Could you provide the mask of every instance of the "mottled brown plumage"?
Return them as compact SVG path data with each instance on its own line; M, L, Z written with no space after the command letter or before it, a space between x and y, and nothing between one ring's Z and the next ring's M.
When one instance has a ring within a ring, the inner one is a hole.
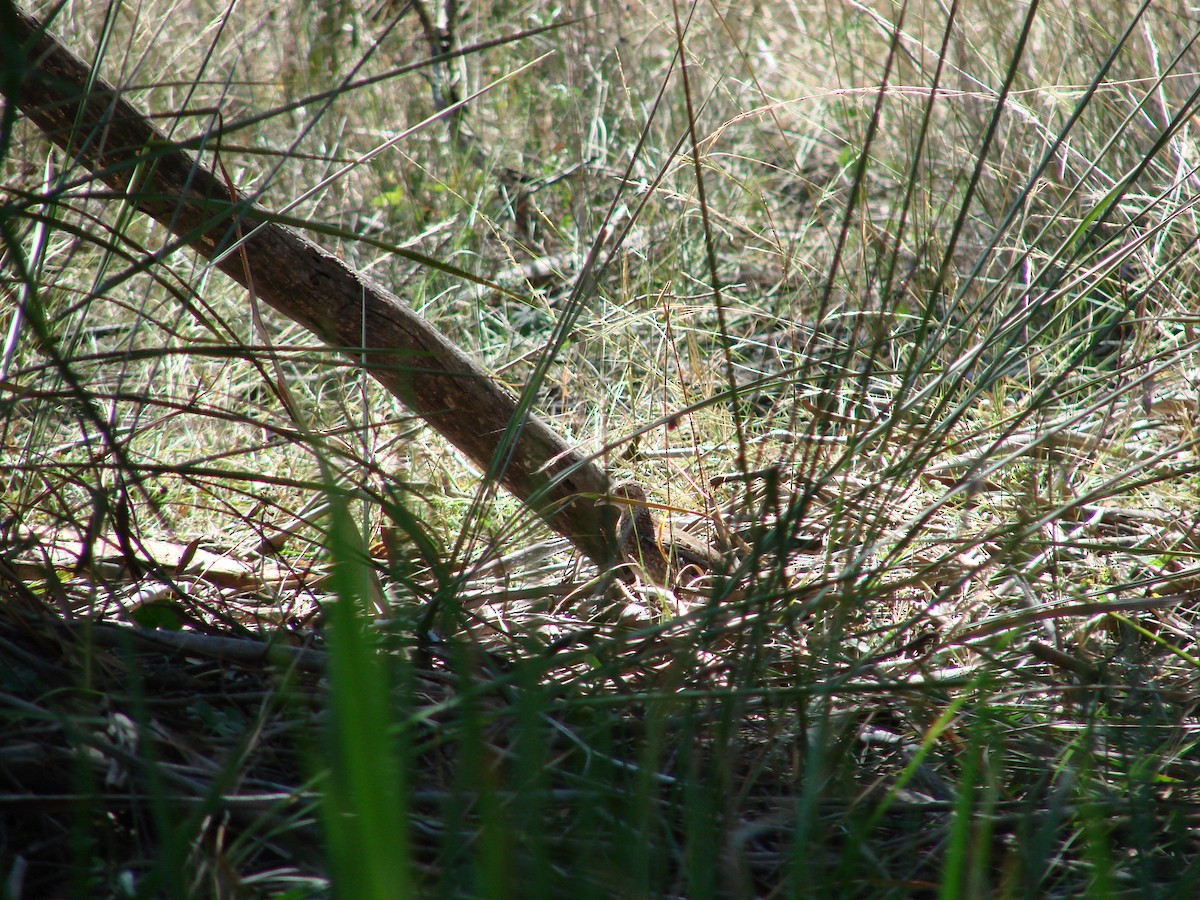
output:
M720 568L724 559L719 551L689 533L675 529L665 535L657 525L647 503L646 495L642 487L634 482L622 482L612 488L607 498L600 501L621 508L621 516L618 526L618 537L623 559L639 567L649 580L661 586L669 586L681 569L694 565L705 573Z

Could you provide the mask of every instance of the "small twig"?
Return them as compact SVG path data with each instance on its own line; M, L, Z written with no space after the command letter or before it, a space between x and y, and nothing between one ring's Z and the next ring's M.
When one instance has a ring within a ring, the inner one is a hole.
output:
M168 651L190 656L199 656L225 662L259 665L275 662L287 664L304 671L321 675L325 670L328 658L323 651L249 639L204 635L191 632L174 632L106 624L69 622L63 624L78 631L86 626L88 635L100 646L123 646L130 641L143 648L161 651Z

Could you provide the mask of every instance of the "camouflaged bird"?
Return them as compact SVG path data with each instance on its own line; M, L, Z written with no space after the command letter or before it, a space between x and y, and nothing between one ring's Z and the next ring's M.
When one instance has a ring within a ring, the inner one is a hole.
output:
M660 586L670 587L681 571L694 566L704 573L722 570L726 565L725 554L690 533L677 529L663 529L656 523L648 506L645 491L637 482L627 481L615 485L607 496L598 502L620 508L621 516L618 525L618 538L623 560L639 569L649 581Z

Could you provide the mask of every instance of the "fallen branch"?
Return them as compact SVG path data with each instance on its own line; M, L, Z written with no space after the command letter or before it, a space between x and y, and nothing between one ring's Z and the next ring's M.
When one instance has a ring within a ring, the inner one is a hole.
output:
M25 49L25 73L8 99L41 128L50 139L144 213L152 217L264 301L344 353L484 470L490 474L590 558L602 565L613 558L610 514L579 495L605 492L606 474L534 415L520 412L517 400L436 329L395 296L298 233L273 221L271 215L221 180L153 124L32 17L17 10L17 39Z

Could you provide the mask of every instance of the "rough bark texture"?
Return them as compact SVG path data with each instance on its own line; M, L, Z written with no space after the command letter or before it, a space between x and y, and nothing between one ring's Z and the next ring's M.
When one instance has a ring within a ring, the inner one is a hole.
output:
M497 472L500 482L597 563L604 565L613 558L611 514L576 495L606 491L606 473L560 439L541 419L527 414L511 452L501 450L502 437L518 414L517 401L459 349L397 297L291 229L269 221L269 215L216 178L211 171L171 141L105 81L93 78L90 68L31 17L18 10L18 39L26 48L27 71L12 101L55 142L140 210L158 221L275 309L299 323L353 360L486 472ZM240 236L249 236L234 252L219 258ZM493 463L502 452L509 458L503 467Z

